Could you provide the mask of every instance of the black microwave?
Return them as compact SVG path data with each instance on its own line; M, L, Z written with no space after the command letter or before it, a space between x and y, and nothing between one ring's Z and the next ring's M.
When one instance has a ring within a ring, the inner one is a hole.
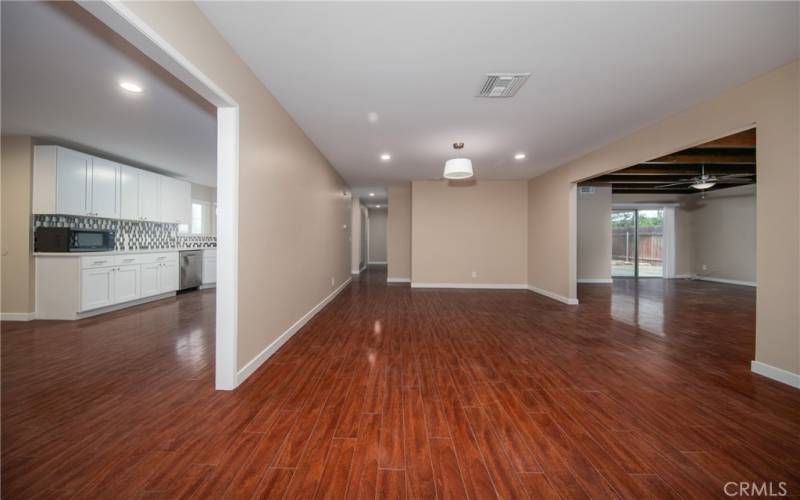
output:
M34 236L34 252L77 252L110 251L115 250L115 232L111 230L89 229L77 229L57 227L37 227Z

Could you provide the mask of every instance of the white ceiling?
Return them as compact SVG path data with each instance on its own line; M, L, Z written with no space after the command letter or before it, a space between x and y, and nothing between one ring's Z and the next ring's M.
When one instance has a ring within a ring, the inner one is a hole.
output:
M216 110L74 3L2 2L2 133L29 135L103 154L117 160L186 178L198 184L216 186ZM118 87L118 81L124 78L139 82L146 90L140 95L129 94Z
M794 3L383 3L332 3L201 2L202 10L351 185L369 191L400 181L441 177L443 162L452 155L451 143L462 140L479 179L512 179L532 177L667 116L798 58L798 5ZM475 99L486 72L532 72L532 76L513 99ZM385 152L393 154L391 162L381 162L378 157ZM512 160L517 151L529 155L525 161Z

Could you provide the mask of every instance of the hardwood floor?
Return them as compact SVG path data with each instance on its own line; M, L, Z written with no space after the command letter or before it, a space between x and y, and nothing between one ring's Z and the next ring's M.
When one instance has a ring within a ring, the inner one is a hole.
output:
M362 275L235 392L213 391L214 291L203 291L79 322L2 323L2 492L4 498L212 498L570 498L721 498L727 481L785 482L790 494L800 495L800 392L752 374L755 289L702 282L621 279L613 285L585 285L580 288L581 306L566 306L527 291L430 290L385 285L385 271L378 267Z

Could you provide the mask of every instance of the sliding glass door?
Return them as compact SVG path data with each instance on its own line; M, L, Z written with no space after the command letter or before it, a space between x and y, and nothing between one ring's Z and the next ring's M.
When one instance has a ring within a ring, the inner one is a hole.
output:
M613 210L611 217L612 239L612 277L663 277L664 273L663 259L664 251L664 209L625 209Z

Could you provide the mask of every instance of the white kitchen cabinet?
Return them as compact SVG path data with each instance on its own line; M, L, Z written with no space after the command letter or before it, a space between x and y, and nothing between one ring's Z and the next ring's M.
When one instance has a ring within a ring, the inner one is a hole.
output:
M159 222L162 221L160 184L163 176L150 172L139 170L139 220Z
M177 290L179 286L179 269L177 260L169 260L169 261L161 263L161 267L159 273L159 292L162 293L173 292Z
M107 218L120 218L119 203L120 199L119 192L119 181L120 165L116 163L101 158L91 157L91 174L88 180L88 195L86 204L89 206L89 214L93 216Z
M91 207L86 203L90 198L89 186L90 180L91 156L63 148L49 146L53 148L55 154L50 157L55 160L56 192L49 195L55 194L55 213L84 216L91 212ZM34 194L36 194L35 185L34 183ZM47 166L52 169L52 164Z
M216 249L209 249L207 250L203 250L203 260L202 283L204 285L216 284L216 266L217 260L216 253Z
M132 167L121 165L120 182L121 199L120 204L120 219L161 222L160 191L161 176L157 174Z
M172 178L162 176L160 194L161 220L168 223L189 224L191 221L191 184L187 182Z
M80 310L84 311L112 305L114 302L114 267L85 269L81 271L81 281L80 285L81 293L81 301Z
M123 266L115 267L113 279L114 303L118 303L130 301L140 298L140 265L127 265Z
M140 196L140 170L126 165L120 165L120 218L128 220L140 220L140 206L139 202Z
M141 271L140 275L141 283L141 297L148 297L161 293L159 285L159 278L161 266L160 263L154 262L154 263L141 264Z

